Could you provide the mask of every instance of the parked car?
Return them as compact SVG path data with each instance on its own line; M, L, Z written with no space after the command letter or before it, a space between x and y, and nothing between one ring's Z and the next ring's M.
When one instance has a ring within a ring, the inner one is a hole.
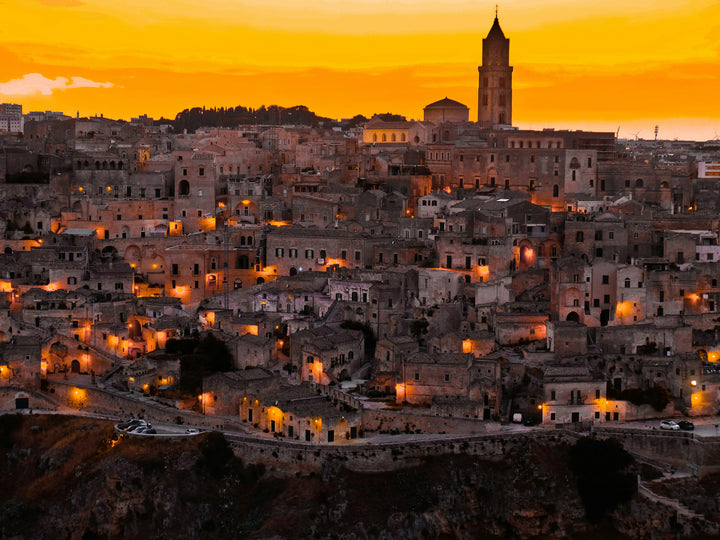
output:
M675 422L671 420L663 420L661 421L660 422L660 427L661 429L670 430L679 430L680 426Z
M185 430L186 435L187 434L197 434L201 431L199 429L195 428L189 428Z
M683 430L689 431L694 430L694 423L690 421L682 420L677 423L680 429Z
M129 431L136 427L141 426L146 426L147 422L142 419L131 419L131 420L123 422L117 424L117 428L122 431Z

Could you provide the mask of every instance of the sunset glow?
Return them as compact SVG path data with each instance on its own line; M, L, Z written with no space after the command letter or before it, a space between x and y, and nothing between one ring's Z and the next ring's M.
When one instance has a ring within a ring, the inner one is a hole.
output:
M325 0L310 3L293 0L181 0L168 4L136 0L114 3L103 0L3 0L3 26L0 36L0 100L24 104L24 111L49 110L126 119L143 114L173 118L182 109L197 106L305 105L318 114L335 118L389 111L420 119L423 106L447 95L470 106L470 119L477 117L477 67L481 62L482 41L493 22L495 3L464 0L367 1L359 3ZM720 38L717 33L720 5L716 0L670 0L589 3L576 0L546 0L539 2L509 0L499 5L499 19L510 44L510 62L514 67L514 122L519 128L555 128L618 130L620 135L652 138L653 125L660 124L659 137L712 139L720 129Z

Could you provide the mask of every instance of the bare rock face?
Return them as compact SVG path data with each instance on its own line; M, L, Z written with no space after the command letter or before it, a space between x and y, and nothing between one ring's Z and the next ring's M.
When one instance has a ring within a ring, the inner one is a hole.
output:
M18 417L0 416L0 538L34 539L151 538L196 539L234 538L253 539L337 538L345 540L376 539L392 540L438 538L623 538L702 537L702 521L679 524L670 510L636 496L599 525L588 524L568 464L568 448L564 445L532 442L494 462L462 454L430 458L418 465L387 472L355 472L339 467L326 479L279 464L265 466L245 464L231 453L223 436L211 433L178 441L134 440L114 441L111 423L60 417ZM691 488L683 484L677 491L691 501Z

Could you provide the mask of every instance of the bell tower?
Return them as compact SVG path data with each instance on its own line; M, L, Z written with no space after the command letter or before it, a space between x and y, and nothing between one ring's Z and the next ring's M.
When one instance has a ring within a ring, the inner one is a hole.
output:
M483 39L482 52L482 65L478 67L479 75L478 102L478 122L481 127L494 129L501 125L512 125L512 74L513 68L509 64L509 39L505 37L499 23L496 7L496 15L492 26L486 38Z

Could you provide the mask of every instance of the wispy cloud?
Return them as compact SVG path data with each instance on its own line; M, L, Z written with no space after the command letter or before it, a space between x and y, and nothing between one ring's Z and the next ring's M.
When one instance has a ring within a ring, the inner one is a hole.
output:
M0 84L0 94L21 96L34 94L51 95L54 91L58 91L80 88L110 88L114 86L111 82L97 82L81 77L58 77L54 79L49 79L38 73L29 73L18 79L13 79Z

